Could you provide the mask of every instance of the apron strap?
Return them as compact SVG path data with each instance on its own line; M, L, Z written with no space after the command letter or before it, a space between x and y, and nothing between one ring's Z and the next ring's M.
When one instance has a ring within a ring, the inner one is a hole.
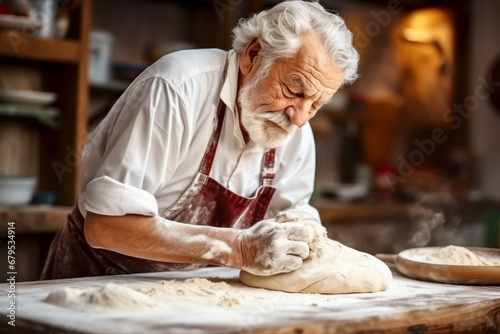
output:
M214 119L214 129L208 145L199 171L203 174L209 175L212 167L220 136L221 133L226 106L221 100L218 106L217 115ZM266 151L264 159L264 166L261 175L263 185L271 186L275 175L274 171L275 163L275 148Z
M273 182L275 175L274 169L275 165L275 152L276 152L275 148L272 148L267 151L265 155L264 166L263 170L262 171L262 185L269 186L271 186Z
M217 115L214 119L214 123L213 125L214 129L208 145L206 149L202 163L199 171L203 174L210 175L210 173L215 156L221 132L226 107L224 103L220 100L217 111Z

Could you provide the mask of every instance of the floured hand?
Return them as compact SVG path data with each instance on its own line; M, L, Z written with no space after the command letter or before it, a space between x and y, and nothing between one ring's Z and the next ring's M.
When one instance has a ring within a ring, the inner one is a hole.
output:
M264 276L282 273L289 272L298 268L302 265L302 261L309 256L309 244L311 237L311 230L304 225L295 223L278 222L276 218L259 222L247 230L241 230L241 242L242 270L257 275Z

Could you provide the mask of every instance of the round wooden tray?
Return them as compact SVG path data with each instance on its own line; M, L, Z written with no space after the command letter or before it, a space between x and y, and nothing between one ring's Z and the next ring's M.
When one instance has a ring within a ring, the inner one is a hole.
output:
M415 248L402 251L395 256L395 263L398 270L403 274L409 277L421 280L445 283L458 284L485 285L500 285L500 265L492 265L488 266L478 265L454 265L440 264L421 261L428 255L438 250L443 247L422 247L420 248ZM500 249L494 248L488 248L466 247L471 251L491 262L500 264Z

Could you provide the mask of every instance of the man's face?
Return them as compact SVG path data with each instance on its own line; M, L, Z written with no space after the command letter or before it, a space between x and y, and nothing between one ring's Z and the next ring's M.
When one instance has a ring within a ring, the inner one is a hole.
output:
M238 99L243 130L250 139L259 145L268 148L276 147L280 145L300 127L307 123L316 113L319 108L329 101L342 84L344 73L333 66L330 57L324 49L322 40L315 34L310 34L303 37L303 44L294 58L276 60L267 76L260 81L256 80L261 63L261 52L255 56L254 65L243 82L240 90Z

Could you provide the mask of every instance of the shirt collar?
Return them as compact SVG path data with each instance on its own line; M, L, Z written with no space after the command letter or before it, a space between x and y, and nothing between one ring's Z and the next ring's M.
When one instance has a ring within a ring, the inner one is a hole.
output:
M236 100L238 87L239 65L239 55L232 50L228 51L228 60L227 73L220 95L221 99L230 110L234 113L236 113Z

